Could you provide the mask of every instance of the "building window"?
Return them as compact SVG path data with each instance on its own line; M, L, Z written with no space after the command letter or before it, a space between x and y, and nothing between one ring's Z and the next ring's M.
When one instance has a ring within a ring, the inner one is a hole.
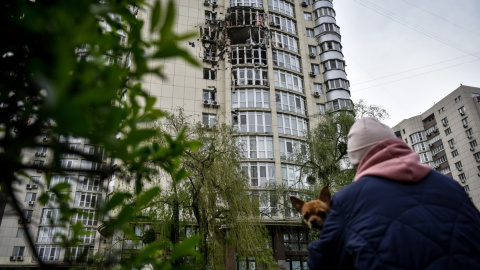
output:
M72 218L72 222L75 223L79 222L87 226L96 226L98 221L97 219L98 217L95 210L83 210L81 211L83 212L74 214Z
M295 38L283 33L273 31L272 34L272 43L273 47L277 48L281 48L292 51L298 53L298 42Z
M439 109L438 112L440 115L443 111L444 113L444 107L443 107Z
M308 121L303 118L291 115L283 114L279 113L277 114L278 128L278 132L281 134L299 136L297 137L302 137L306 135L308 127L307 126L307 122Z
M208 114L204 113L203 115L202 113L202 124L206 127L213 127L216 123L216 115L214 114Z
M100 179L95 177L79 176L79 180L77 186L77 190L100 191Z
M203 79L214 80L216 80L216 70L212 68L204 68L203 71Z
M261 47L247 46L249 47L243 46L232 47L231 56L231 61L232 65L243 64L252 64L257 65L261 64L266 65L267 63L267 56L266 49ZM211 51L217 51L216 50Z
M255 187L260 186L264 186L275 185L276 182L275 177L275 163L257 162L251 162L249 163L242 163L241 166L242 169L248 177L250 185Z
M304 115L306 115L306 111L305 98L299 95L297 95L292 93L280 91L276 91L275 93L276 97L276 105L277 109L297 113Z
M102 167L103 163L91 161L89 160L81 160L81 163L80 168L84 170L100 170Z
M27 192L25 198L25 202L35 201L37 193L33 193Z
M423 131L415 133L411 135L410 134L410 138L412 142L412 144L414 144L421 141L426 140L426 133Z
M76 192L75 196L74 205L75 207L90 208L95 208L97 205L98 200L101 198L101 195L99 194L83 192Z
M467 139L468 137L469 139L472 138L473 134L473 131L471 127L470 129L466 130Z
M308 12L304 12L304 19L308 21L312 21L312 14Z
M203 94L202 94L204 102L205 101L215 101L216 96L216 92L207 90L203 90Z
M458 156L458 152L459 151L455 150L451 152L452 156L453 157L454 157Z
M274 79L275 87L280 87L284 88L298 92L303 93L303 86L302 77L291 73L279 70L274 70Z
M440 152L444 150L444 147L442 143L441 145L440 145L432 150L432 154L435 156L436 155Z
M244 6L259 7L263 7L263 1L261 0L230 0L230 4L232 7L239 6Z
M317 47L315 46L310 45L309 44L308 49L309 54L314 55L316 56L317 54Z
M44 161L36 160L35 159L33 165L37 168L39 169L44 167Z
M60 162L61 168L66 169L77 169L78 167L78 160L76 159L60 159Z
M248 85L255 85L268 86L268 73L267 69L259 68L236 68L232 69L232 75L234 80L234 84L237 86Z
M449 140L448 143L450 148L453 149L454 147L454 139L453 138Z
M269 102L270 93L268 90L260 89L239 89L233 92L232 93L232 108L270 108L270 100Z
M22 213L22 217L26 220L30 220L32 218L33 214L33 210L23 210Z
M406 134L405 129L402 129L403 134Z
M41 177L39 176L34 176L30 177L30 179L29 184L32 185L38 185L40 181Z
M307 37L314 37L314 30L310 28L308 28L307 27L306 32Z
M427 147L427 143L425 142L422 142L418 143L414 145L413 146L413 150L418 153L421 153L427 150L428 149Z
M336 41L327 41L320 44L320 49L321 47L322 52L325 52L333 50L337 51L341 51L342 47L340 43Z
M441 121L443 125L443 126L447 126L448 125L448 121L447 117L446 117L441 120Z
M217 14L216 12L208 11L206 9L205 14L205 19L208 20L216 20L216 16Z
M318 104L317 102L316 106L317 110L317 114L321 114L321 115L325 114L325 105L323 104Z
M239 112L238 117L239 121L235 125L235 129L240 132L257 132L272 133L272 124L271 113L267 112Z
M466 179L466 177L465 173L462 173L458 175L459 179L461 183L465 183Z
M465 192L468 194L470 191L469 187L470 186L466 185L464 187Z
M332 23L324 23L320 25L315 27L315 34L317 35L321 34L325 32L334 32L338 34L340 34L340 29L336 24Z
M445 175L451 172L450 166L448 166L444 168L439 171L441 173Z
M12 254L12 256L17 257L19 257L24 256L24 252L25 248L24 246L14 246Z
M36 248L37 253L39 258L40 259L44 261L59 261L60 258L61 248L60 246L50 245L37 245Z
M461 95L458 96L458 97L454 99L456 104L458 102L461 100Z
M296 30L296 25L295 20L290 19L283 16L278 15L274 14L270 14L269 19L269 24L281 29L282 30L294 35L297 35Z
M447 135L451 134L451 130L452 129L448 128L446 129L445 130L445 134Z
M290 227L288 231L284 233L284 238L285 250L292 252L304 251L304 252L308 251L308 246L311 241L309 238L309 232L302 227ZM295 269L301 270L300 265L291 264L292 266L296 266L296 268L286 268L289 269ZM303 268L303 270L309 269L307 268ZM290 266L291 260L288 265Z
M468 117L466 117L462 119L462 123L464 127L468 127L468 123L469 123Z
M343 110L349 110L352 108L351 101L352 100L342 99L338 99L336 100L335 100L327 102L326 106L328 110L334 110L332 111Z
M317 9L314 11L315 19L317 19L324 16L329 16L334 17L336 16L335 11L331 8L327 7L323 7L319 9Z
M61 239L60 235L64 235L65 233L64 228L60 227L40 227L38 233L37 242L42 243L58 242L62 240Z
M60 209L55 208L44 208L42 214L40 222L40 224L56 224L59 222L60 216Z
M323 66L326 71L331 70L337 69L344 70L345 67L344 62L344 61L336 59L331 59L333 60L330 60L323 62Z
M476 162L480 162L480 152L478 152L474 154L474 159L475 157Z
M71 187L75 180L74 176L66 175L53 175L50 181L50 188L51 188L56 185L60 183L68 183Z
M307 176L303 174L302 176L301 174L301 170L300 166L289 164L283 164L281 165L282 171L282 180L283 184L285 187L298 189L303 188L307 188L310 186L307 182Z
M420 158L420 162L423 163L427 163L427 162L432 160L431 153L429 152L424 152L419 154Z
M461 171L463 166L462 167L462 163L463 162L459 161L455 163L455 166L457 170Z
M460 115L464 115L465 113L465 107L463 106L459 108L458 111L460 114Z
M434 166L435 168L439 167L441 164L447 161L447 159L446 155L445 155L441 157L436 160L435 159Z
M243 152L242 151L243 158L273 158L273 138L265 136L239 136L238 139Z
M314 93L322 94L323 93L322 88L322 84L315 83L313 84L314 88Z
M269 9L272 10L282 13L291 17L295 17L294 6L293 4L287 1L281 0L270 0L269 2L268 0ZM258 1L262 2L261 0Z
M16 236L16 238L24 238L25 236L25 229L23 228L18 228Z
M89 261L94 255L94 246L80 246L78 247L74 247L70 248L70 259L74 261L80 261L81 259L81 262Z
M478 145L476 140L472 140L474 141L470 141L469 144L471 149L473 149Z
M314 74L320 74L320 69L318 64L311 64L311 72Z
M349 90L349 81L344 79L340 79L340 78L338 79L328 80L326 84L327 86L327 90L340 89L344 89Z
M301 72L301 62L299 57L295 55L281 51L274 50L272 53L273 61L273 62L275 66L284 67L291 70L298 72Z
M306 145L301 142L301 141L293 139L287 138L279 138L280 148L280 158L284 160L289 160L293 161L297 159L303 159L303 156L299 156L305 153L306 149Z

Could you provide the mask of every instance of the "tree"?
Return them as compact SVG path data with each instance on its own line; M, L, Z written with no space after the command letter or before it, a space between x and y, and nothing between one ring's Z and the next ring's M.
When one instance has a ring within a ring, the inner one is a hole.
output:
M115 208L119 214L108 224L115 229L127 230L130 218L140 211L149 199L159 193L159 189L144 190L142 182L150 180L150 174L155 170L148 164L155 164L171 174L174 181L179 181L185 175L179 163L180 158L186 149L194 148L195 144L187 141L181 132L161 146L147 143L151 138L164 136L146 125L164 114L154 108L155 98L149 96L136 81L147 74L162 76L161 68L149 68L148 61L180 56L192 65L198 65L194 58L176 44L195 36L190 34L178 35L173 32L175 12L174 2L169 0L165 10L157 0L151 8L142 1L100 1L96 0L74 1L27 1L7 0L2 2L0 13L0 23L6 27L1 28L0 33L5 39L0 45L0 135L1 193L14 208L20 217L22 211L15 189L28 175L29 170L39 169L36 165L23 162L25 153L30 149L45 145L53 154L53 158L42 170L48 181L44 188L58 196L60 202L61 218L66 226L73 215L79 211L71 207L68 192L71 186L66 183L49 186L49 179L52 174L64 172L60 162L61 154L76 154L92 162L102 163L103 153L122 162L133 176L136 184L133 194L123 193L114 195L97 209L102 215ZM169 261L160 262L154 257L156 250L163 244L151 243L127 267L140 267L145 264L164 265ZM92 154L69 148L63 139L65 135L88 139L91 144L102 146L103 151ZM152 8L151 31L153 38L146 40L140 35L145 23L135 17L138 10ZM63 246L73 246L78 244L78 237L82 232L82 225L78 223L69 225L74 233L72 240L64 237ZM172 259L188 254L195 254L194 243L174 249ZM115 172L116 168L107 165L100 172L105 177ZM27 233L30 248L34 250L33 236ZM139 198L134 206L127 200L134 195ZM41 260L37 260L42 268L53 267ZM43 204L49 199L45 192L39 199Z
M211 128L206 128L200 123L193 122L180 110L178 114L172 114L158 125L160 132L174 135L185 129L185 138L189 141L193 140L201 142L203 146L196 151L186 150L181 159L188 176L185 181L178 183L174 181L170 183L170 189L165 189L153 201L146 210L145 215L158 222L155 230L159 234L158 238L168 239L172 242L177 242L190 231L196 232L201 238L198 249L204 260L191 261L195 269L230 269L236 261L234 256L227 258L228 254L234 254L239 257L254 257L258 265L262 265L263 269L276 269L271 248L267 248L265 243L269 242L268 232L260 222L259 206L257 201L251 199L247 178L241 169L240 163L242 151L240 145L236 141L232 127L224 124L218 124ZM168 143L164 138L153 139L161 145ZM167 179L161 179L164 183Z
M355 116L356 120L364 117L373 117L381 121L389 118L390 116L388 112L385 109L380 106L376 105L370 105L365 102L365 100L361 99L354 105Z

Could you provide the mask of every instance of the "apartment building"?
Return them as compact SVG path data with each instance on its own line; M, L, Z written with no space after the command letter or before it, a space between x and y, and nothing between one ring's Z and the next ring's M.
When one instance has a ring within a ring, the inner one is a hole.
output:
M180 108L207 128L218 123L227 123L235 127L241 140L250 147L242 166L249 176L251 189L257 192L269 193L269 184L284 185L293 190L308 187L306 179L299 179L299 165L289 160L296 146L304 140L308 128L318 122L325 111L351 109L352 105L342 49L340 29L336 22L332 0L182 0L177 2L176 32L197 32L199 37L183 44L202 64L202 68L197 68L180 59L174 58L152 63L163 67L165 78L145 77L142 82L144 89L157 98L156 108L174 112ZM44 206L39 204L36 197L40 192L38 183L45 180L40 167L50 159L47 144L25 154L25 158L39 166L39 170L31 172L31 178L18 187L23 203L24 217L17 217L12 214L13 210L6 204L0 229L0 267L17 268L35 266L34 260L23 235L28 230L34 238L37 251L43 260L63 262L66 249L57 245L53 235L61 229L55 223L58 213L58 205L54 197ZM74 221L81 220L86 229L94 232L83 240L82 246L72 250L73 257L85 250L101 250L106 240L100 233L103 219L95 214L95 206L100 198L105 198L117 184L114 178L103 180L94 173L100 164L85 164L80 156L64 156L66 174L52 177L52 183L67 182L72 184L73 204L92 215L78 216ZM306 269L307 245L312 240L297 214L287 209L283 211L274 198L261 201L261 210L271 218L263 220L271 234L274 257L281 269ZM74 148L84 151L102 151L81 138L65 137L66 141ZM150 14L148 10L139 10L137 17L149 23ZM77 172L76 168L91 170L93 174ZM143 33L147 38L150 34L147 23ZM255 262L248 262L248 267L255 267ZM237 267L243 267L237 262Z
M480 148L478 144L480 140L480 88L462 85L421 114L402 121L393 128L397 137L401 138L415 151L420 154L420 161L431 166L436 170L451 177L460 183L480 210Z

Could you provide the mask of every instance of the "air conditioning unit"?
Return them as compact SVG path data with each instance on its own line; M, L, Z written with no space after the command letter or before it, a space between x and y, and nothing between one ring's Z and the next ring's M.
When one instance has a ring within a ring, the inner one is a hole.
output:
M30 201L29 200L28 205L33 206L34 205L34 201Z
M16 261L17 257L15 256L10 256L10 261Z
M310 73L309 71L309 75L312 77L315 77L316 75L316 73L312 71Z
M233 116L233 121L236 123L238 123L238 116L234 115L236 116Z
M308 5L307 1L302 1L302 7L307 7Z
M316 56L316 54L312 52L309 54L310 58L315 58Z
M213 106L218 107L220 106L220 103L218 101L214 100L212 103Z
M212 6L214 8L216 8L218 5L216 1L213 1Z
M40 154L38 151L36 154L35 152L35 156L38 156L36 157L40 156Z
M320 92L314 92L314 97L320 97Z
M46 157L46 153L41 153L40 156L42 157Z
M27 184L26 187L26 189L31 189L33 187L29 184Z
M460 115L463 115L461 116L465 115L465 112L461 111L463 112L460 112Z
M443 125L444 127L448 125L448 123L443 122Z
M23 261L23 256L17 256L17 261Z
M476 150L472 147L470 149L470 151L474 152L472 151Z
M464 124L463 127L466 128L468 127L468 124Z
M205 99L203 103L205 107L210 107L211 103L211 100L207 99Z
M470 139L472 138L472 135L468 135L467 138Z
M462 171L462 168L458 168L458 171Z
M33 184L32 186L31 184L32 189L37 189L38 187L38 185L37 184Z

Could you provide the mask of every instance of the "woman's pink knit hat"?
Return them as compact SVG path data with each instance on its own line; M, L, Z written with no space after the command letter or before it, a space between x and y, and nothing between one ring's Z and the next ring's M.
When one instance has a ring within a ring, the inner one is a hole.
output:
M358 120L354 123L349 132L348 137L347 151L350 159L351 164L358 165L366 153L375 145L379 142L389 138L397 138L391 128L383 124L376 119L371 117L366 117Z

